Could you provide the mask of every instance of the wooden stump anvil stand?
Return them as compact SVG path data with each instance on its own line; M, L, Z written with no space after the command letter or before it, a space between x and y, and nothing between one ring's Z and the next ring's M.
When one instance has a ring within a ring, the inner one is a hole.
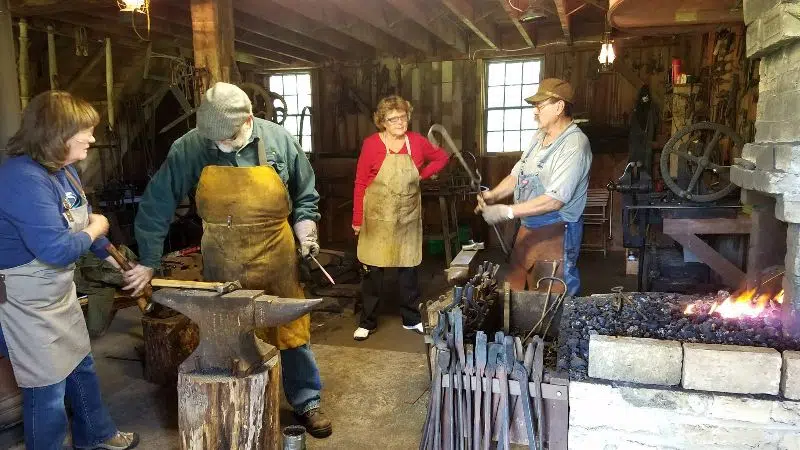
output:
M180 365L178 379L179 431L182 450L280 450L281 436L278 415L281 370L278 349L255 337L255 329L281 325L308 313L322 299L287 299L266 295L260 290L237 290L226 294L192 289L162 289L153 294L153 301L182 313L198 325L200 334L197 349Z

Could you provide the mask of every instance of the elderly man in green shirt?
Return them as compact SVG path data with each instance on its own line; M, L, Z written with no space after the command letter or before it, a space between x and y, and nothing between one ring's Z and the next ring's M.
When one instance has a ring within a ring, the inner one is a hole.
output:
M281 126L253 116L251 102L243 90L232 84L217 83L205 93L197 114L197 127L174 142L165 162L151 180L143 195L135 221L135 232L141 264L126 274L127 289L142 290L152 277L154 268L159 267L165 239L177 205L194 188L198 213L203 220L202 246L204 278L209 281L225 281L240 280L245 288L265 290L268 294L297 298L304 295L298 279L296 237L302 257L318 254L317 229L319 195L315 188L315 176L309 161L294 137ZM255 332L259 337L276 344L281 351L284 391L298 418L312 436L320 438L331 435L333 425L320 411L320 374L310 347L310 317L307 315L274 331L265 329Z

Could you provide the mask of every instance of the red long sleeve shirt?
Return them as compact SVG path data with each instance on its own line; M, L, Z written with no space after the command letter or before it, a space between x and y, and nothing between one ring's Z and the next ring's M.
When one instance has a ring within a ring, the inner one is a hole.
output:
M363 219L363 201L366 189L377 175L386 157L386 147L377 132L364 140L357 165L354 192L353 218L352 222L353 226L361 226ZM442 170L448 163L449 155L441 148L435 146L418 132L406 132L411 148L411 157L420 174L420 179L426 179ZM408 154L408 150L405 145L397 154Z

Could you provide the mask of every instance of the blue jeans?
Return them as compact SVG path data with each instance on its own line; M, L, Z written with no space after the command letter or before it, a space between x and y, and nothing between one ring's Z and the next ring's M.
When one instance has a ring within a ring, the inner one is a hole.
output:
M93 447L116 435L117 429L103 402L92 356L89 353L63 381L48 386L29 388L22 388L23 398L23 415L26 450L61 450L67 431L67 415L64 400L69 400L73 412L72 423L72 442L75 447ZM8 358L8 348L0 328L0 352Z
M320 406L320 392L322 385L319 370L309 344L292 349L281 350L282 377L284 389L287 400L297 414L303 414Z
M577 265L577 260L580 252L580 248L582 240L583 224L583 217L576 222L567 222L564 238L564 280L567 286L567 295L572 296L576 296L580 291L580 280L579 271Z

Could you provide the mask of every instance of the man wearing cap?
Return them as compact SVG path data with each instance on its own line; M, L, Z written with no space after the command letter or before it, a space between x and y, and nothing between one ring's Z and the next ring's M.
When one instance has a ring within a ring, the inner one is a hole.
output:
M588 178L592 155L588 139L572 120L572 112L574 91L567 81L551 78L541 81L537 93L525 100L534 107L533 112L540 127L530 146L508 176L495 187L479 196L477 209L490 225L519 218L521 223L511 256L511 269L507 279L513 289L525 289L528 273L537 262L564 260L558 271L564 274L568 295L576 295L581 287L576 265L582 236L582 214L587 200ZM514 205L498 204L512 194L514 195ZM551 273L547 266L547 276Z
M205 279L209 281L240 281L245 288L265 290L269 294L300 299L304 293L298 281L296 239L302 257L318 254L317 229L319 196L315 188L315 176L309 161L294 137L281 126L253 116L251 102L244 91L234 85L219 82L206 92L197 113L197 126L174 142L165 161L149 183L143 195L135 221L135 230L141 264L126 274L127 289L142 290L152 277L154 269L160 266L164 241L177 206L190 191L196 189L195 197L198 214L203 220L202 253ZM320 375L310 346L310 317L306 315L277 329L258 329L255 335L276 345L281 351L284 391L298 418L313 437L321 438L332 434L332 423L320 413Z

